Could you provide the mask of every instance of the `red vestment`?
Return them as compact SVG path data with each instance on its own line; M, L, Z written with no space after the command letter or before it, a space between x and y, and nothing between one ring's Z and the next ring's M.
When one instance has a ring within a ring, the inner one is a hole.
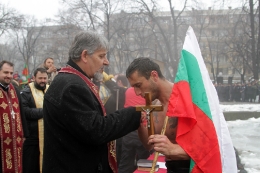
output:
M1 116L0 121L0 130L1 142L1 146L2 172L15 173L21 173L22 171L22 157L23 135L23 131L20 111L19 102L15 89L11 83L7 92L5 91L0 87L0 112Z

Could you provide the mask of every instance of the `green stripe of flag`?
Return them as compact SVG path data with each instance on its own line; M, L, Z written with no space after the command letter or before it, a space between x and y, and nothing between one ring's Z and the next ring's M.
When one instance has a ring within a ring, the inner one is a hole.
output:
M192 96L192 100L194 104L196 104L212 121L212 116L210 110L208 100L201 73L196 57L187 51L186 50L182 50L181 55L180 64L179 62L178 70L176 75L175 82L176 83L182 80L183 81L184 80L188 82L190 86Z

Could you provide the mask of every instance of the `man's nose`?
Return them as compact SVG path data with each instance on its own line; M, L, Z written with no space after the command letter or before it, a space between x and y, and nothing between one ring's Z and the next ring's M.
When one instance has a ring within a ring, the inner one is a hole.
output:
M104 61L104 65L109 65L109 59L108 61L107 56Z
M137 96L141 95L141 93L142 93L140 89L136 88L134 88L135 92Z
M7 75L8 78L13 78L13 74L9 73Z

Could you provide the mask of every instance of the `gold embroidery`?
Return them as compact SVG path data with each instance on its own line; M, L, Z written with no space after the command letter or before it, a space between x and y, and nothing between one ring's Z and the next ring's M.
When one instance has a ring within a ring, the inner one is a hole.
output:
M96 92L94 93L98 94L98 91L96 87L94 86L92 86L92 89Z
M18 104L15 102L14 101L13 108L14 106L17 110L18 107Z
M17 137L17 143L20 143L22 139L19 137Z
M1 105L0 106L1 107L5 109L7 108L5 107L9 106L3 101Z
M15 98L14 90L12 88L10 92L12 98Z
M18 167L22 166L21 165L21 147L18 147Z
M9 133L10 132L10 128L9 123L10 122L8 116L8 114L6 113L3 114L4 127L5 133Z
M4 142L8 145L10 144L11 141L12 143L12 138L11 140L8 136Z
M6 155L6 161L7 167L8 169L12 169L12 162L11 161L12 157L10 149L6 149L5 153Z
M115 141L110 141L109 146L110 144L110 152L112 156L112 157L116 158L116 154L115 145Z
M17 117L16 115L17 128L17 132L20 132L21 130L21 123L20 114L18 113L16 113Z
M0 91L0 98L3 98L3 94L1 90Z

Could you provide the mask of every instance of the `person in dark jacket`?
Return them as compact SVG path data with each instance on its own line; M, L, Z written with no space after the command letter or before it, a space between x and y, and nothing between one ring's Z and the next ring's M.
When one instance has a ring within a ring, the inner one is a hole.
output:
M66 67L62 68L54 79L44 97L44 105L43 109L44 115L44 143L43 166L43 173L108 173L117 172L115 156L115 143L112 141L123 136L132 131L136 130L145 117L141 116L141 112L136 112L134 107L125 108L106 115L105 109L99 96L97 88L91 80L95 73L102 73L105 66L110 64L107 58L108 43L105 38L93 32L84 32L77 34L69 51L69 60Z
M43 97L48 88L47 82L48 80L47 70L43 68L37 68L34 72L33 80L34 82L28 84L25 88L21 90L22 105L24 109L25 114L28 128L29 132L29 136L27 138L24 143L23 152L23 173L40 173L40 162L39 157L40 159L39 138L39 132L43 129L38 127L38 121L42 119L43 117Z

